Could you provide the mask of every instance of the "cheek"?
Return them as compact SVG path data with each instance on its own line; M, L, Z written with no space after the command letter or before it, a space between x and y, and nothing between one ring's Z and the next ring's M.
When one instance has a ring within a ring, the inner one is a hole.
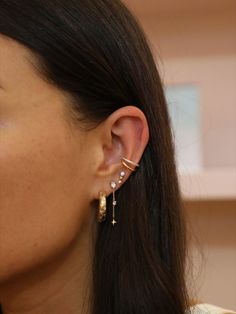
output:
M74 159L79 158L73 145L65 130L61 130L56 126L46 132L44 128L31 132L12 132L13 136L8 135L7 139L0 141L0 258L0 282L5 280L9 277L33 267L56 254L70 243L76 235L81 227L85 214L86 201L83 197L85 182L85 176L78 168L78 162Z

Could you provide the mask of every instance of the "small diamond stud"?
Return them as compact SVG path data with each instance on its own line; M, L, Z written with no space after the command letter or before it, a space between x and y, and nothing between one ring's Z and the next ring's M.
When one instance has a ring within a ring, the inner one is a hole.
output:
M111 183L111 188L114 189L116 188L116 184L113 180Z
M125 172L123 171L121 171L120 176L123 177L125 176Z

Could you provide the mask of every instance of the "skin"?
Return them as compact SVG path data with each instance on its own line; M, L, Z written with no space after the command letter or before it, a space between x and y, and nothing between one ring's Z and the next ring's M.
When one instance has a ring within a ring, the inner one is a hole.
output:
M146 118L142 111L133 106L126 106L116 111L105 120L94 130L86 130L71 123L66 113L68 99L63 92L41 78L37 73L31 63L32 57L27 49L15 41L0 35L0 180L0 298L4 313L39 314L89 313L89 308L91 293L91 270L97 226L97 203L99 191L105 191L107 195L111 194L110 181L117 180L121 169L127 172L123 184L132 172L123 167L119 160L123 157L139 162L150 137Z

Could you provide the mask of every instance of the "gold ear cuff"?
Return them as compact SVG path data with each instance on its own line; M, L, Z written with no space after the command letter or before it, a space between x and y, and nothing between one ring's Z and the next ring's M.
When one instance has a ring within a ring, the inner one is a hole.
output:
M123 157L121 161L123 165L127 168L132 171L135 171L136 169L132 167L129 166L130 163L132 166L139 167L139 164L136 163L130 160L127 160L129 159Z

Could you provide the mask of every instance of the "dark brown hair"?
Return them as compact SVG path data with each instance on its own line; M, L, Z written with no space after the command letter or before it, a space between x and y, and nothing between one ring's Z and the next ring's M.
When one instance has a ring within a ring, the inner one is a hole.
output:
M185 278L185 226L182 213L182 204L176 170L174 146L169 116L161 79L147 40L141 27L126 7L118 0L0 0L0 33L17 41L25 46L36 56L43 71L44 78L71 96L72 102L68 104L74 113L78 112L87 121L99 123L120 107L128 105L134 105L143 111L149 124L150 138L140 162L140 167L117 192L117 206L116 215L119 222L114 228L110 223L104 222L98 226L93 273L94 283L94 296L92 314L183 314L188 306ZM111 198L108 197L108 207L111 208ZM111 215L110 209L108 213L108 221Z

